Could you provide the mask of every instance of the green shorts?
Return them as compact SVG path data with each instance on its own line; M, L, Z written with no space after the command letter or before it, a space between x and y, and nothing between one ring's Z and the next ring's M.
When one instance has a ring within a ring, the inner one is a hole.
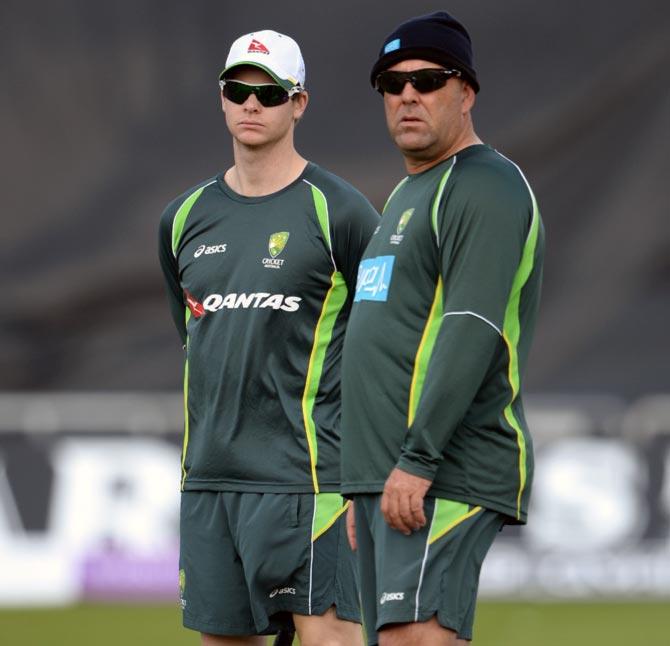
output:
M271 494L201 491L182 492L180 520L180 592L184 626L205 633L230 636L276 633L279 628L293 626L292 614L320 615L335 604L338 617L355 622L361 622L355 556L347 543L343 500L339 494Z
M378 640L376 632L387 624L423 622L435 616L442 627L456 631L461 639L472 640L472 631L481 565L497 533L504 523L505 517L497 512L444 499L426 497L424 506L427 522L425 527L407 536L389 527L380 510L381 494L354 495L356 522L357 550L360 576L363 616L369 644L376 644Z

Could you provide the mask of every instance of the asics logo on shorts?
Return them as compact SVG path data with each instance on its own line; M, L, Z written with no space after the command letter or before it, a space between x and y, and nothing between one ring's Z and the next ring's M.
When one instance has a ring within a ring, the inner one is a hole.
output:
M381 597L380 602L380 606L389 601L400 601L404 600L404 592L392 592L390 593L384 592Z
M278 595L288 594L293 595L297 594L296 593L295 588L291 587L285 587L280 589L278 588L274 589L269 595L270 599Z

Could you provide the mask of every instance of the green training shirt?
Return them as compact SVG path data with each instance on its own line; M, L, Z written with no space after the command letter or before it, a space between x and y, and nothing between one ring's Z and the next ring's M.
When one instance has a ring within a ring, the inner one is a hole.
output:
M187 352L184 379L185 427L182 461L182 489L197 490L316 493L339 491L340 359L346 321L351 308L359 259L379 219L371 204L349 184L310 162L300 177L284 189L264 197L244 197L231 190L220 175L184 193L167 207L160 220L159 253L173 317Z
M487 145L474 145L424 172L404 179L389 198L380 223L361 260L353 309L351 313L343 352L342 489L344 494L380 492L393 467L433 481L429 494L496 510L525 523L533 466L532 444L523 411L521 387L539 302L544 240L543 228L534 196L519 168Z

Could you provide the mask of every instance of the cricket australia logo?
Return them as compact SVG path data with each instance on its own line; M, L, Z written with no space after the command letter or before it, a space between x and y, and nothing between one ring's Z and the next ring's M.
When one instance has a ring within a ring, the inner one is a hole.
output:
M411 208L406 210L401 214L397 227L395 234L391 235L390 239L390 243L397 245L401 243L404 237L402 234L414 212L415 208Z
M180 602L182 609L185 609L187 604L185 597L185 592L186 578L184 569L179 569L179 580Z
M271 258L263 258L262 262L265 268L280 269L285 260L276 258L281 254L285 247L289 238L289 232L284 231L274 233L269 237L268 248Z

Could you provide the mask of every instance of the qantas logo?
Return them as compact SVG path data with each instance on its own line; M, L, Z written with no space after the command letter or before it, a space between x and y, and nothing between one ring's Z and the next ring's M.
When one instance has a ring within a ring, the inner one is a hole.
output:
M288 312L293 312L299 310L299 304L302 298L295 296L288 296L281 294L262 293L231 293L226 295L216 294L210 294L203 301L202 306L205 311L212 312L218 311L224 309L247 309L251 308L256 309L270 308L276 310L282 310Z
M259 41L253 38L248 49L248 53L257 53L270 54L270 52L265 45L264 45Z
M205 315L205 309L201 303L191 294L186 290L184 290L184 295L187 305L193 316L197 319Z

